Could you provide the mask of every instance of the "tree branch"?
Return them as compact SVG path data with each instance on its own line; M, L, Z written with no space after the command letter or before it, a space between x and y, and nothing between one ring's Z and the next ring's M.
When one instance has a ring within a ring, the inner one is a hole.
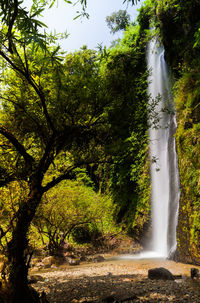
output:
M8 131L5 127L0 125L0 134L2 134L5 138L9 140L16 149L23 157L26 163L29 164L34 162L34 158L29 154L27 152L23 145L15 138L13 134Z
M27 117L33 121L33 122L37 127L38 132L42 135L43 139L45 138L42 130L42 125L39 124L36 119L31 116L26 110L25 107L22 106L18 103L8 98L4 97L1 95L0 94L0 99L4 100L5 101L9 102L13 104L24 112Z
M10 19L7 35L9 43L9 52L12 53L13 53L12 44L12 29L14 25L14 23L17 17L18 13L18 4L19 6L18 0L14 0L14 10L11 20Z
M53 133L49 140L47 144L46 145L45 151L40 161L39 166L38 166L41 171L42 169L44 174L47 170L48 170L49 166L52 162L52 158L51 156L54 150L54 143L55 137Z
M75 177L75 173L73 173L73 170L78 167L76 166L72 166L68 168L68 169L65 173L54 179L48 183L47 184L46 186L42 187L42 192L44 193L46 192L53 187L58 184L62 181L68 179L74 179Z
M111 161L109 160L106 160L102 161L96 161L98 162L90 161L84 161L78 162L74 165L69 167L63 174L56 178L52 178L54 179L48 183L43 187L42 188L42 192L44 193L46 192L53 187L58 184L62 181L68 179L73 180L71 179L75 179L76 175L75 171L74 173L73 171L77 168L82 166L83 165L106 163L111 163Z
M1 49L0 51L0 56L1 56L8 62L15 72L19 72L21 75L25 77L25 78L35 91L39 98L41 102L43 110L46 120L54 134L56 131L54 125L50 117L47 109L45 97L41 89L35 82L27 70L25 68L25 71L15 64Z

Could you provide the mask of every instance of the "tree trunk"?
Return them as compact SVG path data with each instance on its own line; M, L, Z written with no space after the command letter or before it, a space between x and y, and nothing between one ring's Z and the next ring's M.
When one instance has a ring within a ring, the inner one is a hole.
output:
M28 256L27 251L28 245L27 234L32 220L35 214L37 207L41 200L42 194L39 186L30 186L30 191L28 196L26 200L22 201L19 207L16 218L16 224L12 234L12 238L8 245L9 276L8 280L10 289L9 291L10 295L9 296L10 298L9 303L35 303L39 302L39 296L33 289L29 288L27 276L28 276Z

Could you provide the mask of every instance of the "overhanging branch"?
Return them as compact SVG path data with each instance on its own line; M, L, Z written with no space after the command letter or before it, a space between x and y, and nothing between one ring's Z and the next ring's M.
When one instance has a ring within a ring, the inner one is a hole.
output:
M52 178L54 179L48 183L43 187L42 188L42 192L44 193L48 191L48 190L52 188L56 185L60 183L61 181L69 179L71 180L75 179L76 175L77 175L75 171L74 170L84 165L96 164L105 163L111 163L110 159L106 159L108 160L100 161L82 161L78 162L74 165L69 167L63 174L56 178Z
M76 175L73 171L73 170L78 167L77 166L73 166L69 167L67 171L58 177L54 179L48 183L47 184L47 185L42 188L42 192L44 193L48 191L48 190L52 188L56 185L60 183L62 181L68 179L74 179Z
M0 134L2 134L5 138L9 140L10 144L11 142L12 144L21 155L24 159L27 164L32 164L34 162L34 158L29 154L27 152L23 145L17 140L13 134L8 131L5 127L0 125Z

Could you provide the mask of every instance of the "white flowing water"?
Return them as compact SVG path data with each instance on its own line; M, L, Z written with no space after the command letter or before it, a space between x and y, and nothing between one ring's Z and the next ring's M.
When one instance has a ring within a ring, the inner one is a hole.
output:
M179 174L175 140L174 135L177 127L171 88L169 78L169 74L164 57L164 48L158 44L156 40L149 42L147 57L148 68L150 71L148 91L150 97L149 106L150 114L149 112L150 127L149 131L150 145L151 169L151 194L152 216L152 234L149 240L148 250L136 255L128 255L120 257L123 259L165 259L169 257L173 257L177 247L176 236L176 229L178 221L178 213L180 192L179 187Z
M179 189L179 177L177 159L175 140L174 136L176 129L176 119L174 111L173 100L169 80L169 75L166 63L164 57L164 51L163 47L158 45L157 41L154 40L149 44L147 56L148 67L151 72L149 78L149 86L148 90L150 97L150 101L149 105L150 109L150 128L149 132L150 142L151 172L151 180L152 216L152 236L150 245L151 255L167 258L176 250L176 229L178 217L178 209L180 192Z

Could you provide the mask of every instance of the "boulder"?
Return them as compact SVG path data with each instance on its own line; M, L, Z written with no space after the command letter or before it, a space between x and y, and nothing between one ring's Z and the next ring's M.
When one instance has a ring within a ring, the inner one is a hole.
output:
M55 265L62 264L64 259L58 257L52 256L47 256L49 257L45 257L39 265L40 266L44 267L45 268L51 268L52 265Z
M41 262L40 262L36 264L35 263L33 267L38 270L43 268L44 266L45 265Z
M170 271L162 267L158 268L150 269L148 271L148 278L154 280L152 279L161 280L175 280L174 277Z
M51 256L47 256L49 257L45 257L42 261L42 264L46 267L51 267L51 265L56 263L55 257Z

